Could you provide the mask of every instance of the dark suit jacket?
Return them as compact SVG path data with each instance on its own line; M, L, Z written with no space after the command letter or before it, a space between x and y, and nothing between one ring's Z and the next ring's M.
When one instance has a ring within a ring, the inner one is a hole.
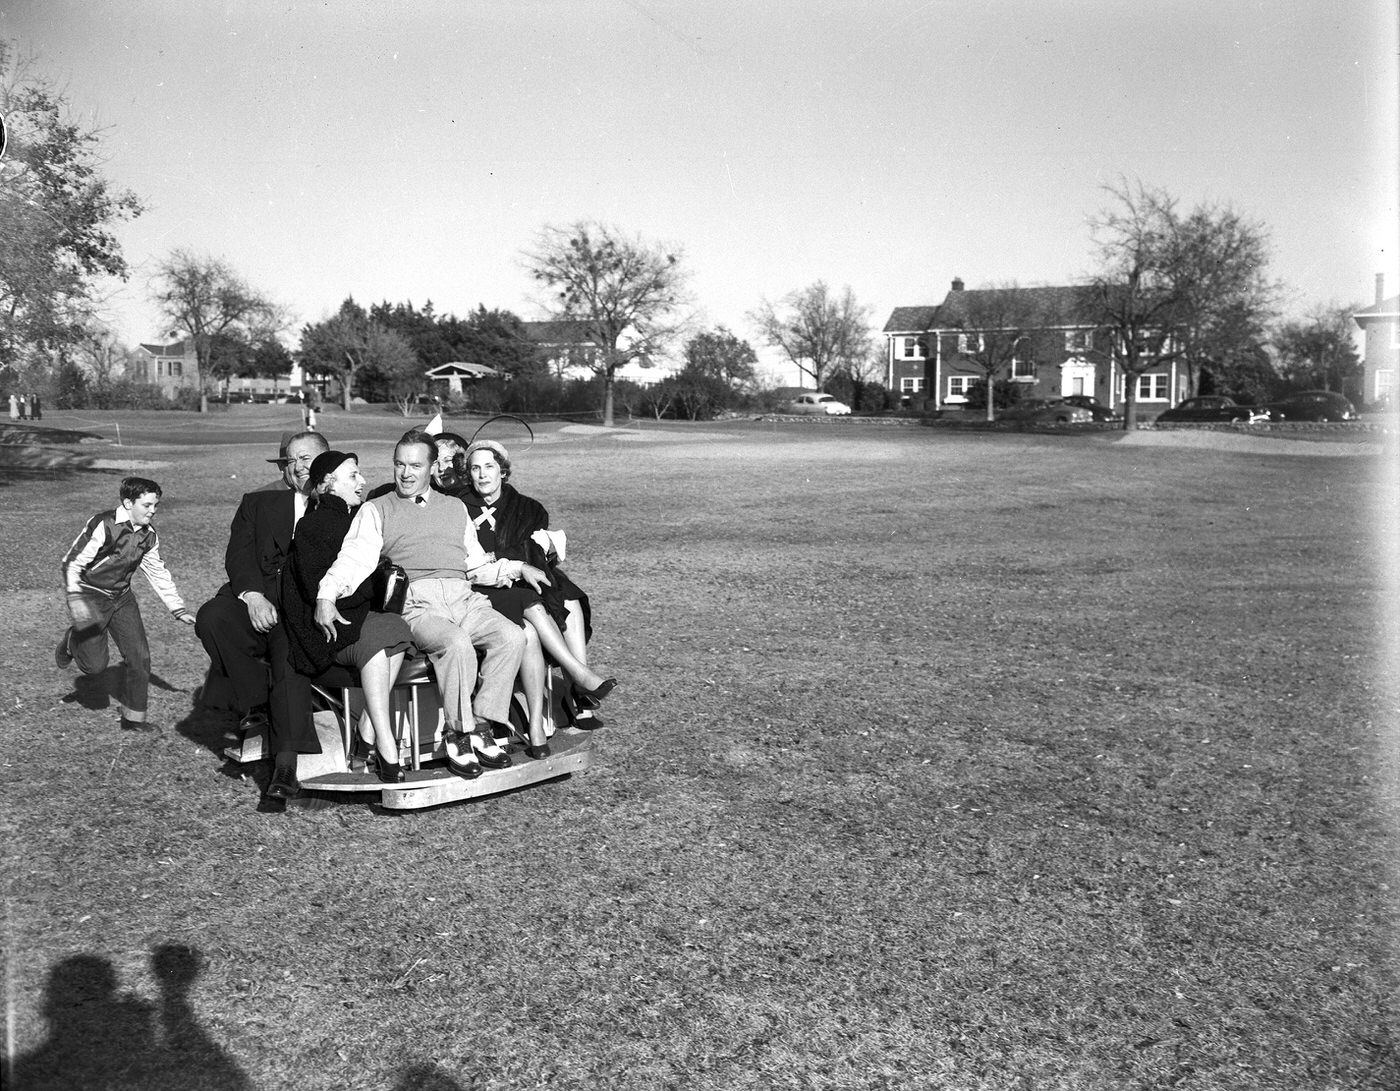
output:
M227 589L235 597L247 591L259 591L273 603L280 606L281 593L280 572L291 546L295 513L294 492L280 482L245 494L232 520L226 555L226 568L229 578Z

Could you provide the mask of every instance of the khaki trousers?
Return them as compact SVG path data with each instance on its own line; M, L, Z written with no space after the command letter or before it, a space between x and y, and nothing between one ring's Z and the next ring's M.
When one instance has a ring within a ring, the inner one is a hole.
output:
M476 718L508 723L512 691L527 640L522 628L495 611L485 597L473 591L466 579L421 579L411 582L402 614L413 634L414 643L429 657L434 669L448 727L453 730L471 730ZM480 686L476 687L478 672L476 649L481 649Z

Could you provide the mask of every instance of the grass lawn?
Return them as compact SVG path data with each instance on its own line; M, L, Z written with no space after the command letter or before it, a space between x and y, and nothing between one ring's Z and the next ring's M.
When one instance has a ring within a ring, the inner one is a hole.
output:
M534 447L511 442L517 487L541 499L570 536L571 572L595 603L594 663L622 679L590 773L505 797L400 815L359 802L260 811L257 784L216 754L232 719L191 709L207 660L138 579L153 652L155 740L121 736L115 715L51 661L65 616L56 562L88 515L113 503L122 465L162 481L162 550L188 601L199 603L219 586L228 522L241 491L267 480L285 406L241 414L52 414L54 427L123 434L124 447L84 444L108 469L11 474L0 482L4 672L9 1049L36 1088L735 1088L1394 1088L1400 1085L1397 694L1379 512L1397 509L1384 454L1332 457L1125 444L1115 436L952 433L923 428L749 424L542 429ZM321 426L383 481L400 418L327 412Z

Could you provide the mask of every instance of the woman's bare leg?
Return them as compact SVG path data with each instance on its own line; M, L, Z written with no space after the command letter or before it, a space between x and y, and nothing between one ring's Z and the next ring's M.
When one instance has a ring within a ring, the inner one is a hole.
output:
M399 748L394 736L390 708L390 695L405 655L401 652L389 657L381 650L372 657L360 671L361 686L365 695L367 712L374 730L374 742L382 761L394 763L399 762Z
M565 605L567 624L562 634L571 652L580 663L587 664L587 647L582 607L579 600L567 599Z
M543 650L551 656L571 679L582 689L591 690L602 684L605 679L589 668L586 662L579 660L570 649L555 623L541 604L535 604L524 611L525 618L537 634Z
M542 746L547 740L543 723L545 678L547 669L538 635L532 625L526 625L526 646L519 673L526 697L529 719L529 741L531 746Z

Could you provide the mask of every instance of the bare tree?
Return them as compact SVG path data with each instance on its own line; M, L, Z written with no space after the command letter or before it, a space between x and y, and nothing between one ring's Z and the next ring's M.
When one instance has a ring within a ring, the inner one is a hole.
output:
M983 289L951 291L944 303L945 321L962 329L946 354L949 369L978 372L984 377L987 392L985 416L988 421L995 419L995 393L997 376L1004 375L1014 378L1017 366L1033 370L1040 350L1045 327L1056 320L1042 311L1039 298L1033 290L1009 283Z
M645 360L658 354L678 333L683 322L679 313L688 301L687 280L679 249L627 236L612 226L582 221L569 226L546 226L522 260L531 277L549 293L548 307L554 318L579 322L600 350L591 368L604 382L603 424L614 423L614 383L617 369L631 360Z
M825 282L819 281L786 295L778 308L765 299L749 316L766 344L781 350L800 372L812 378L816 388L821 391L834 370L850 367L866 354L869 337L868 309L857 304L849 286L838 295L832 293Z
M1124 185L1106 188L1119 205L1105 210L1090 222L1101 268L1092 279L1096 317L1110 335L1112 357L1126 379L1125 429L1132 430L1136 424L1137 377L1170 362L1180 354L1181 342L1175 331L1185 308L1165 266L1176 219L1175 200L1162 191Z
M201 412L207 412L210 381L219 377L213 363L216 346L230 341L249 345L275 335L285 322L285 315L270 299L254 290L223 260L178 249L158 265L152 284L152 296L169 325L168 333L186 335L195 347L200 373ZM223 360L236 360L238 354L223 354Z
M1261 330L1279 289L1264 276L1270 249L1264 228L1224 206L1203 203L1186 216L1178 212L1176 199L1163 190L1123 183L1105 188L1113 203L1090 221L1100 267L1089 280L1094 290L1096 317L1111 335L1113 357L1127 380L1124 428L1135 428L1137 377L1174 362L1182 363L1193 388L1204 365L1224 366L1234 359L1253 360L1254 346L1240 343L1242 331Z
M92 319L84 326L82 339L75 345L75 355L89 381L90 390L106 392L120 379L127 377L133 354L121 341L115 332L104 324Z

